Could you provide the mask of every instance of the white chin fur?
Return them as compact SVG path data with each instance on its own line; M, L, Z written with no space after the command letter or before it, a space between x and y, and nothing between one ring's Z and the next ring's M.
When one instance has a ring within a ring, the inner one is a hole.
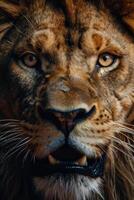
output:
M42 178L34 178L34 183L36 190L42 194L43 200L86 200L95 199L92 197L96 194L101 198L99 199L103 199L102 195L101 186L101 180L100 178L94 179L92 179L88 177L80 175L64 175L66 176L58 175L59 174L48 177Z

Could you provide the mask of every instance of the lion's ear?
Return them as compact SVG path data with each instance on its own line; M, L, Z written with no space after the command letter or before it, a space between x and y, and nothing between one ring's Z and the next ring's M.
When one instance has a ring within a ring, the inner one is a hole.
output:
M117 16L121 17L121 18L126 25L133 31L134 31L134 0L109 0L111 1L107 0L104 0L105 3L109 6L110 6L110 9L114 11Z
M122 6L123 6L122 10L122 14L123 20L134 33L134 0L124 0L124 2Z
M134 32L134 0L103 0L103 1L110 9L110 10L114 12L116 16L119 16L126 25Z
M0 0L0 39L2 38L6 31L10 28L13 23L13 22L20 13L22 9L22 8L17 0L16 1L14 0Z
M19 3L16 2L18 1L12 1L4 0L0 0L0 15L4 13L5 13L6 16L6 13L8 17L9 16L13 18L17 17L19 14L21 10L21 7Z

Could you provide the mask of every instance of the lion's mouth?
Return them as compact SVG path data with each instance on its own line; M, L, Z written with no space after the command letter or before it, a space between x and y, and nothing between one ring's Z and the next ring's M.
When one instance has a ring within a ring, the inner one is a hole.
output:
M89 158L85 155L78 151L70 147L64 145L54 152L48 155L48 157L44 159L37 159L34 164L33 163L31 167L30 165L30 170L33 176L42 177L55 174L56 173L69 174L79 174L92 177L93 178L102 177L103 175L106 157L106 154L102 154L100 157L94 158Z

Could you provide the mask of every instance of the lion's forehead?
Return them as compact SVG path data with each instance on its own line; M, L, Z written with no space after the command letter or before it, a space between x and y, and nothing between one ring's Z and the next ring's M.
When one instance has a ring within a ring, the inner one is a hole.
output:
M37 24L35 25L34 30L31 35L29 41L36 50L40 48L43 52L56 53L59 58L60 62L65 62L65 59L70 51L73 59L75 54L79 57L79 61L83 59L85 54L89 56L93 54L97 54L105 49L109 48L113 51L122 52L122 47L125 51L126 44L125 46L125 36L119 32L118 28L112 20L108 11L101 11L103 10L98 11L94 6L85 4L86 3L82 2L76 6L77 10L77 16L75 21L72 26L66 26L67 17L70 17L62 13L57 12L49 7L41 14L43 17L39 17L40 20L36 21ZM71 49L75 49L78 47L82 51L75 51L72 53ZM48 15L50 17L44 17Z

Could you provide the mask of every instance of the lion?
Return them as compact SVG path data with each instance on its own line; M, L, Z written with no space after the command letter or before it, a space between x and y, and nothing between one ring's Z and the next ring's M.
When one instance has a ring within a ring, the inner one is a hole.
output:
M133 0L63 0L0 0L0 200L132 200L134 196L134 78L134 4Z

